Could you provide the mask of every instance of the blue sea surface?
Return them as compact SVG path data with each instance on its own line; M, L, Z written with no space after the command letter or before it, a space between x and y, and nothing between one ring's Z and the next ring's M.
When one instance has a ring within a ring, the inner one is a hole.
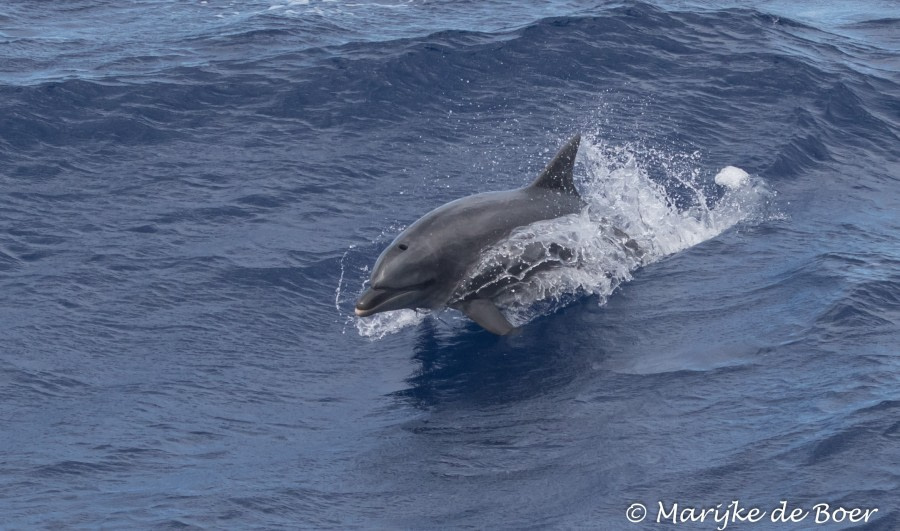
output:
M473 0L7 1L0 5L0 528L255 528L716 529L717 522L657 523L659 503L704 509L732 503L768 511L760 523L730 523L728 529L900 529L900 7L896 2L705 1ZM406 226L431 209L467 194L520 187L534 178L557 148L575 131L586 138L575 172L579 186L616 220L640 219L653 259L621 273L618 284L587 265L551 279L548 297L520 302L521 334L495 337L454 311L356 318L352 309L381 250ZM816 505L877 510L865 521L777 523L769 518L782 501L809 512ZM733 198L714 178L727 165L749 172L756 198ZM648 508L644 521L630 524L626 511L637 502Z

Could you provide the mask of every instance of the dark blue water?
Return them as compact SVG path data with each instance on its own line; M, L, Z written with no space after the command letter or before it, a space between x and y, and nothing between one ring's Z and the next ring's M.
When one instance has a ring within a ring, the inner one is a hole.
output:
M741 529L900 528L900 11L895 2L765 2L750 10L728 2L545 2L530 7L513 1L251 2L100 1L36 2L11 0L0 12L0 527L395 528L667 528L655 522L658 501L705 509L733 501L770 511L779 505L878 508L867 522L730 524ZM598 197L621 197L604 179L665 192L666 221L644 236L662 249L616 288L595 279L534 304L520 336L496 338L450 310L434 316L386 316L373 327L352 317L352 305L381 249L406 225L446 201L472 193L518 187L532 179L564 138L577 130L587 139L575 176ZM713 176L727 164L745 169L765 192L754 205L729 206ZM641 525L628 523L625 509L640 501L651 513ZM668 527L715 529L709 521Z

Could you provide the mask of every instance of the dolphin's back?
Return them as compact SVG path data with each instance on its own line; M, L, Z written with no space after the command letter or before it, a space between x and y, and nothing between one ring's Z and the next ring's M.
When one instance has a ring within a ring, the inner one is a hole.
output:
M410 227L407 232L426 237L436 236L442 242L453 242L456 236L458 245L474 253L508 235L513 229L539 221L558 217L580 211L584 204L574 185L573 174L574 163L580 142L580 135L574 135L559 151L536 179L528 186L513 190L476 194L446 204L428 213Z
M477 258L482 250L508 236L515 229L538 221L551 219L578 212L584 205L579 196L536 187L527 187L514 190L483 193L463 198L444 205L428 213L404 231L405 238L440 246L433 251L441 253L443 265L456 280L460 280Z
M468 246L473 243L473 239L486 239L485 243L490 243L508 234L514 229L537 221L555 218L580 211L584 204L579 197L538 188L527 187L513 190L482 193L455 200L431 211L409 227L408 231L423 236L444 236L443 231L453 231L447 236L455 236L462 245ZM452 240L440 239L446 243Z

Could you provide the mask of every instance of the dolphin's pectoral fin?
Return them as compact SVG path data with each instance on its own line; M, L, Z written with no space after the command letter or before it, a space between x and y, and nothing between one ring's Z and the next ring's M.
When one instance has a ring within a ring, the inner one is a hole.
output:
M488 331L498 335L506 335L516 329L502 314L496 306L491 300L481 298L467 301L460 303L459 308L465 315Z

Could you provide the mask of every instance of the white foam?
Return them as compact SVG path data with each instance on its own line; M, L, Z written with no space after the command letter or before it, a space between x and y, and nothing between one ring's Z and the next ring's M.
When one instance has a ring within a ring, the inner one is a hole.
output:
M524 281L497 297L498 304L513 324L520 326L541 315L547 315L585 295L596 295L602 305L622 282L630 280L635 270L718 235L736 224L755 217L771 193L762 180L751 178L745 171L730 166L716 176L716 183L724 172L725 194L711 207L701 185L700 154L669 155L653 150L639 150L631 146L610 146L583 138L578 158L585 175L579 188L588 205L583 212L557 219L542 221L518 229L483 255L478 269L489 267L500 260L506 263L538 245L547 251L552 243L569 249L560 266L531 275L521 274ZM425 313L403 310L355 320L359 335L378 338L422 321ZM644 165L650 163L664 170L666 182L678 183L680 190L688 190L689 207L675 208L676 201L663 186L651 179ZM627 241L616 228L627 234L641 249L640 253L633 252L625 245Z
M354 318L359 335L373 339L380 339L387 335L395 333L406 327L416 325L423 321L429 312L406 309L380 313L366 318Z
M735 189L739 188L745 184L749 179L749 175L746 171L734 166L727 166L718 173L715 177L715 182L720 185Z

